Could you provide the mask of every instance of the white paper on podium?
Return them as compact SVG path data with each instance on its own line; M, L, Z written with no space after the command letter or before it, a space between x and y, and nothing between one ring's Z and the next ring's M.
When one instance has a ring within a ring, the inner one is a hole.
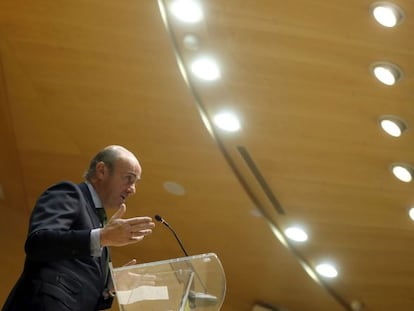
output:
M126 305L145 300L169 300L168 290L167 286L140 286L132 290L122 291L117 291L117 298L120 304Z

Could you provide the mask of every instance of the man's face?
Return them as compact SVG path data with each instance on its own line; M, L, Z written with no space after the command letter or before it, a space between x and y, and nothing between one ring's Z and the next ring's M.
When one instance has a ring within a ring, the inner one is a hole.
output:
M118 159L114 164L113 171L111 172L108 167L104 164L103 172L101 176L101 180L98 193L105 208L119 208L126 200L129 196L135 194L135 184L140 179L141 173L141 168L135 157L131 156L126 156Z

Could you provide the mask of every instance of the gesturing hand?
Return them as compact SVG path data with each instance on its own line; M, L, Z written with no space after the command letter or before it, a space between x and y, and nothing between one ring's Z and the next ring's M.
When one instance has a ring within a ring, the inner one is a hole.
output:
M113 215L104 228L100 231L101 246L122 246L139 242L147 235L151 234L153 229L155 225L151 217L135 217L126 219L122 219L122 217L126 211L126 205L122 204L118 211Z

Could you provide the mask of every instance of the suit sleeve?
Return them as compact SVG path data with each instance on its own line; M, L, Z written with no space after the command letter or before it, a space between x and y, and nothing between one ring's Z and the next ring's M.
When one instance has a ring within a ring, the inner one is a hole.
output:
M64 182L55 185L46 190L39 198L33 210L30 221L28 236L25 245L25 250L27 255L31 260L44 261L74 258L80 258L90 256L90 231L92 230L85 225L79 224L82 220L81 213L85 218L86 208L86 204L80 191L75 184L68 182Z

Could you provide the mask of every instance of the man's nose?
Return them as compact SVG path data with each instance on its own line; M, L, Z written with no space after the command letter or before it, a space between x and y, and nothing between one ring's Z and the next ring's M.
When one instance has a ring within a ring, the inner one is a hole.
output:
M136 191L135 184L131 184L128 188L127 190L130 195L131 193L131 195L136 193Z

